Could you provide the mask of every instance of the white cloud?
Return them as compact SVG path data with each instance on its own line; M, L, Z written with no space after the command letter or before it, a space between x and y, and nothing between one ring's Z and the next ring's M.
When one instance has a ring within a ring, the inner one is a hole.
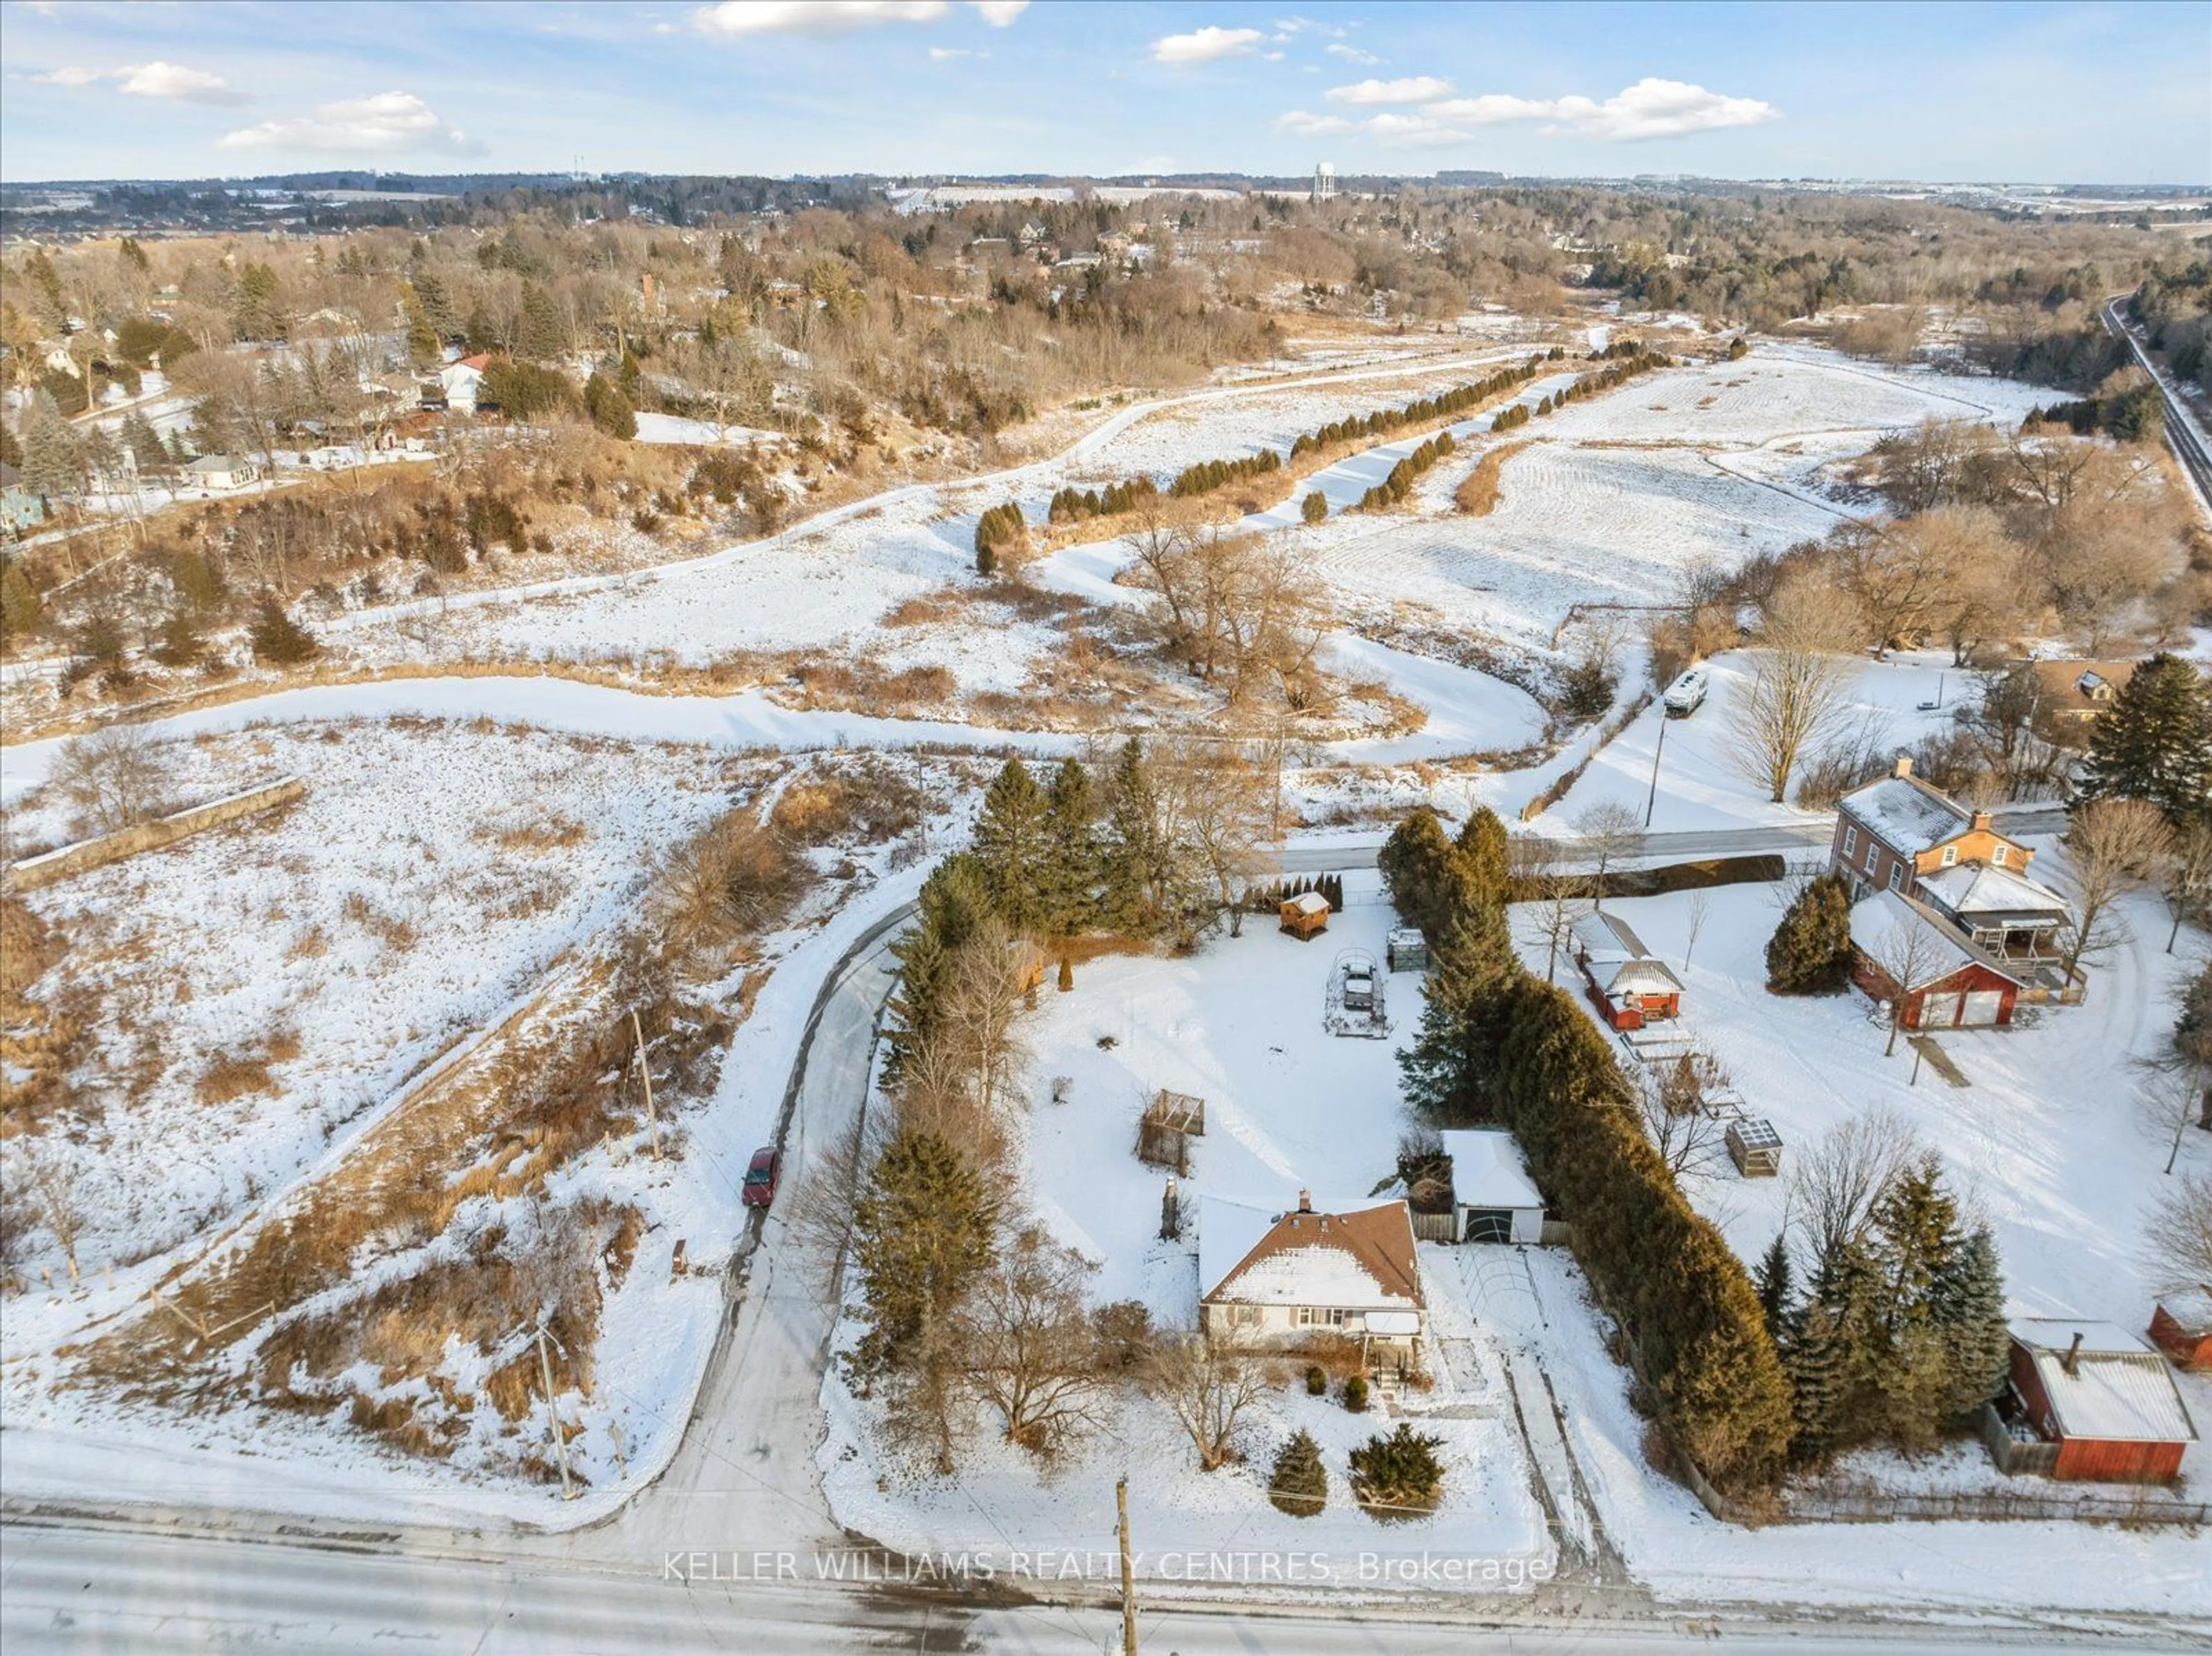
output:
M929 23L944 20L952 10L948 0L720 0L720 3L702 6L692 13L693 24L702 32L734 37L773 33L833 34L892 22ZM972 8L991 27L1010 27L1027 8L1030 0L969 0Z
M1472 136L1422 113L1409 114L1382 113L1362 124L1381 143L1392 148L1431 148L1451 147L1472 142Z
M933 46L928 49L928 56L934 61L949 61L969 58L984 58L989 56L988 52L972 49Z
M1451 82L1440 77L1422 76L1389 80L1369 79L1353 84L1330 88L1325 94L1331 101L1355 106L1427 103L1444 97L1454 90Z
M276 118L228 133L219 141L223 148L330 151L355 154L429 150L452 154L477 154L482 147L445 123L417 96L401 90L319 106L307 114Z
M1546 132L1616 141L1637 141L1766 123L1780 118L1776 106L1756 99L1724 96L1689 83L1646 77L1602 102L1576 94L1552 100L1531 100L1501 94L1430 103L1423 112L1438 121L1479 126L1519 121L1546 121Z
M123 93L152 98L216 105L235 105L251 101L247 95L235 89L221 75L159 60L106 70L66 66L31 78L40 82L69 87L82 87L110 81Z
M1350 63L1364 66L1374 66L1386 61L1377 55L1343 42L1334 42L1323 48L1328 54Z
M1254 28L1231 29L1209 25L1189 33L1166 36L1152 43L1152 54L1156 62L1171 64L1188 64L1249 55L1263 38L1262 32Z
M1351 131L1353 123L1342 117L1293 110L1279 117L1276 124L1279 129L1302 136L1324 136Z

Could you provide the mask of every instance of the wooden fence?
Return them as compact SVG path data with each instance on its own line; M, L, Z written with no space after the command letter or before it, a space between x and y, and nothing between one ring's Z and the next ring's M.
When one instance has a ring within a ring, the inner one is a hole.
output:
M84 871L175 842L206 828L288 804L305 794L304 779L287 775L259 786L7 864L7 884L17 890L35 889Z

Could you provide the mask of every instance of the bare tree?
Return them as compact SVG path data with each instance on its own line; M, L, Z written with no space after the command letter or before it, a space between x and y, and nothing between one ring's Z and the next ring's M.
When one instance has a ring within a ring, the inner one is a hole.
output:
M1192 1440L1202 1471L1215 1471L1232 1459L1234 1433L1242 1414L1276 1384L1275 1366L1258 1354L1225 1341L1212 1341L1193 1331L1162 1342L1156 1350L1145 1377L1146 1390L1168 1408Z
M2062 962L2069 977L2083 959L2121 939L2113 933L2113 905L2121 895L2152 875L2172 844L2172 831L2159 810L2147 800L2101 797L2075 809L2064 840L2075 895L2074 912Z
M1169 827L1170 844L1185 846L1202 868L1222 911L1230 915L1232 936L1242 932L1242 889L1269 863L1264 849L1275 836L1270 789L1272 776L1245 755L1236 743L1165 738L1154 741L1148 758L1156 798Z
M952 956L936 1021L927 1037L914 1043L900 1069L898 1113L902 1126L923 1127L992 1165L1004 1154L1006 1138L999 1107L1028 1065L1029 1053L1017 1029L1024 1007L1024 972L1030 948L995 915L984 919Z
M2212 1293L2212 1174L2185 1174L2155 1204L2144 1228L2144 1249L2153 1292L2161 1295L2179 1295L2195 1292Z
M966 1311L970 1374L978 1393L1001 1413L1009 1441L1034 1452L1049 1453L1087 1424L1106 1383L1086 1306L1088 1285L1097 1273L1097 1265L1033 1225L1017 1235Z
M1729 736L1733 758L1742 774L1767 790L1771 803L1784 803L1799 758L1827 734L1840 713L1852 675L1852 662L1840 652L1849 647L1856 622L1848 597L1809 579L1784 583L1769 603L1758 649L1753 652L1751 681L1740 693L1731 711Z
M1729 1085L1727 1069L1710 1052L1698 1051L1641 1068L1636 1077L1638 1119L1646 1136L1671 1174L1678 1180L1707 1175L1724 1156L1726 1130L1711 1107L1714 1095Z
M1592 908L1601 910L1607 877L1613 864L1636 852L1642 842L1641 818L1632 808L1617 800L1601 800L1577 814L1571 823L1579 837L1578 851L1593 864Z
M69 742L57 755L49 781L75 810L74 830L82 835L115 833L173 809L173 783L169 750L140 725L112 725Z
M2208 1075L2203 1065L2192 1065L2147 1066L2137 1088L2137 1101L2145 1130L2154 1140L2166 1145L2168 1153L2163 1170L2168 1175L2173 1173L2187 1130L2203 1124Z
M1524 937L1547 949L1547 982L1555 981L1558 957L1569 945L1574 924L1586 911L1583 878L1570 867L1563 842L1536 834L1518 834L1511 839L1509 855L1513 887L1522 900L1516 906Z
M1708 919L1711 905L1710 892L1702 887L1692 891L1687 906L1686 935L1683 966L1685 976L1688 973L1696 943Z
M1885 1057L1893 1055L1914 992L1949 971L1960 955L1959 948L1941 936L1933 922L1920 914L1907 899L1899 898L1886 908L1887 924L1855 943L1863 949L1869 961L1889 981Z
M2184 919L2203 917L2212 901L2212 820L2198 815L2172 831L2166 856L2161 860L2162 883L2172 919L2165 953L2173 953Z
M1806 1257L1820 1266L1832 1265L1846 1247L1856 1240L1897 1176L1920 1152L1911 1125L1889 1110L1878 1108L1848 1119L1796 1155L1791 1171L1789 1210L1805 1241Z
M65 1147L34 1139L15 1152L7 1182L63 1251L71 1283L80 1279L78 1243L87 1218L81 1188L78 1164Z

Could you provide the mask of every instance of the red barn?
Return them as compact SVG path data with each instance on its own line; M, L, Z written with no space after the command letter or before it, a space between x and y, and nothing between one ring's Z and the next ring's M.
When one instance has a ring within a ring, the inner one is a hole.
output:
M2011 1385L2022 1419L2057 1451L2049 1475L2062 1479L2161 1483L2179 1475L2184 1453L2197 1436L2166 1362L2151 1346L2113 1324L2062 1319L2021 1319L2011 1323Z
M1650 1022L1679 1018L1683 985L1671 969L1650 952L1636 932L1619 917L1600 911L1575 920L1571 930L1572 956L1584 976L1587 996L1611 1028L1633 1032Z
M2212 1289L2166 1297L2157 1303L2149 1329L2150 1338L2180 1368L2193 1372L2212 1370Z

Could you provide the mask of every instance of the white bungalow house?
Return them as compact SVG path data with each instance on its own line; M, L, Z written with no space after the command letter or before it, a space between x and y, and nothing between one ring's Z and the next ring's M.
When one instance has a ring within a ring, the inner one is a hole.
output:
M483 373L492 361L489 354L477 354L446 365L440 370L437 378L447 406L455 411L471 412L476 409Z
M1418 1364L1426 1311L1409 1210L1404 1200L1365 1198L1316 1203L1310 1192L1300 1191L1296 1208L1278 1212L1218 1198L1203 1198L1200 1210L1200 1329L1207 1338L1273 1346L1291 1346L1332 1336L1360 1340L1364 1351Z
M1541 1240L1545 1204L1528 1175L1512 1134L1504 1128L1449 1130L1440 1133L1444 1153L1450 1159L1455 1239L1462 1241L1534 1244Z
M245 487L258 480L263 473L258 464L249 458L233 454L204 455L185 464L180 471L185 484L213 489L229 489Z

